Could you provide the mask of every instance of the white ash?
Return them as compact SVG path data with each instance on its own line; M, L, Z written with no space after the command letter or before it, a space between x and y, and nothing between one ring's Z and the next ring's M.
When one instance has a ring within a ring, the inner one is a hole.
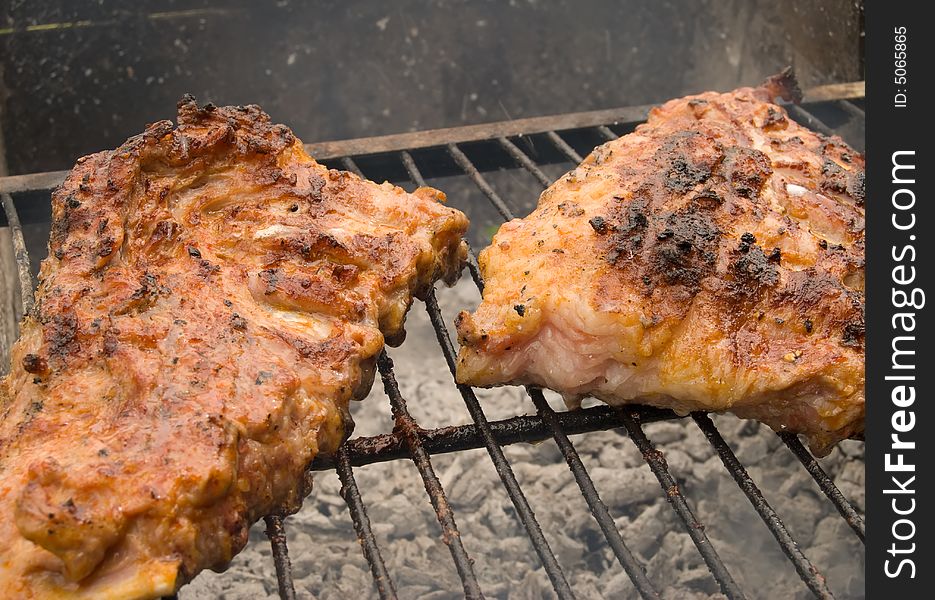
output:
M685 419L645 425L647 436L664 452L670 468L715 548L742 589L751 598L804 599L812 596L694 422ZM666 599L721 598L719 588L684 528L667 503L660 486L631 441L618 431L602 431L571 437L623 537ZM769 428L727 416L714 418L720 430L809 559L824 575L837 598L863 598L863 546L795 457ZM477 576L486 597L525 600L556 597L485 449L431 457L453 508L464 545L474 562ZM463 590L417 470L409 460L358 467L354 472L384 559L400 598L430 600L464 598ZM555 443L507 445L505 453L572 588L580 599L637 598L636 590L607 545ZM316 474L315 487L299 513L286 519L289 551L299 598L372 600L378 597L333 471ZM416 301L407 322L408 338L401 348L391 350L399 385L412 413L424 428L471 422L441 354L422 304ZM204 573L179 593L183 600L214 598L256 600L279 598L270 547L260 523L251 530L251 542L224 574ZM863 444L846 442L820 462L847 498L863 513ZM351 407L357 424L354 435L371 435L392 430L388 401L378 377L369 399ZM535 412L533 405L519 388L477 391L490 421ZM459 309L477 304L477 294L470 282L464 279L455 288L437 293L449 325ZM549 395L556 410L561 401Z

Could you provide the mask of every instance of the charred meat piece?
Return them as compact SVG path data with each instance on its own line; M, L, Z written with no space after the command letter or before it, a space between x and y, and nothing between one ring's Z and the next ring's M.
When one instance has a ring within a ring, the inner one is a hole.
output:
M760 88L711 93L670 101L657 109L633 133L598 147L578 166L545 191L532 215L504 224L479 259L486 285L479 309L459 315L459 381L473 385L530 384L558 390L572 403L589 394L611 404L644 403L685 413L696 410L727 411L806 435L814 452L823 453L841 439L864 430L864 158L837 138L818 135L796 124L772 100L789 89L788 77L775 77Z
M413 297L426 292L438 278L455 279L467 254L461 238L468 224L464 214L443 205L444 194L426 187L411 193L385 183L381 185L317 164L285 125L274 125L258 107L201 107L188 97L179 105L179 126L160 121L115 150L82 158L54 197L49 257L42 263L36 309L23 323L21 337L12 350L12 372L0 382L0 591L3 598L152 598L170 594L204 568L223 568L246 543L249 526L263 514L295 512L310 487L304 469L317 453L334 451L349 427L348 400L364 396L372 383L374 360L386 340L401 341L403 320Z

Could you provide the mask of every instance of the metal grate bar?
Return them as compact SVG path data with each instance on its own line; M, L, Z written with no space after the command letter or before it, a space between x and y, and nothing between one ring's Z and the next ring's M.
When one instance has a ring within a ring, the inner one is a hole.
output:
M854 507L844 496L815 458L803 445L796 434L789 432L782 432L777 434L801 462L814 479L821 490L829 499L863 543L865 536L865 529L864 520Z
M401 459L409 456L405 443L397 434L382 434L374 436L353 438L345 443L352 467ZM419 431L423 446L430 455L456 452L484 447L483 437L477 425L469 424ZM523 415L488 423L498 445L503 446L518 443L533 443L543 441L551 437L550 430L539 416ZM619 418L610 406L602 405L583 409L554 413L563 430L569 435L612 429L620 426ZM641 422L646 423L681 418L671 411L647 406L635 406ZM309 470L321 471L335 468L336 458L330 455L317 455Z
M342 485L340 492L346 502L365 557L369 563L374 581L381 600L397 599L397 594L380 552L359 490L356 484L345 443L336 451L336 469Z
M618 139L620 136L613 132L610 128L605 125L601 125L596 128L598 131L606 140L611 141Z
M511 157L515 160L525 169L530 173L546 188L550 184L550 180L532 160L514 144L505 137L498 137L497 140L502 147L509 153Z
M735 582L704 531L704 526L695 516L669 470L663 453L655 448L651 441L646 436L638 419L638 413L627 408L619 411L621 419L630 436L659 482L669 503L686 528L688 533L715 579L719 584L723 593L732 600L744 598L744 594Z
M527 388L543 422L547 424L575 479L593 515L620 564L631 579L640 595L646 599L660 599L658 591L646 575L645 568L634 556L623 540L607 507L601 499L591 478L555 413L548 404L541 390Z
M802 552L797 543L788 532L783 522L772 508L706 413L692 413L694 420L717 452L725 466L749 500L796 569L800 576L817 598L830 599L834 596L827 587L824 577Z
M393 362L383 351L378 358L377 363L386 392L390 400L396 431L404 440L412 460L419 471L443 532L442 540L448 547L463 585L465 597L471 599L481 599L483 595L473 569L473 562L464 548L454 515L440 481L435 472L428 454L422 444L420 436L420 429L416 421L409 412L406 401L401 394L393 370Z
M478 428L486 448L535 549L552 583L559 598L571 598L575 597L551 548L544 536L540 526L512 470L494 436L484 413L472 389L468 386L457 384L460 393L471 416ZM427 310L441 348L453 377L456 372L456 352L451 341L433 289L427 296L425 302Z
M270 541L277 578L279 594L282 600L296 600L296 594L293 580L291 563L289 558L285 531L283 525L283 519L277 515L269 515L264 518L266 526L265 532Z
M423 177L410 153L407 151L401 151L400 156L401 160L409 176L413 183L420 187L424 187L427 185Z
M840 100L837 104L844 110L847 112L853 117L862 121L864 121L866 117L864 109L859 107L850 100Z
M12 197L6 193L1 193L0 197L11 234L19 285L22 311L23 315L31 314L34 307L33 284L28 254L21 224Z
M817 117L799 105L793 104L786 104L784 106L789 114L791 114L795 120L820 133L827 136L835 135L831 128Z
M348 157L342 157L340 160L341 165L347 170L355 174L365 180L364 174L352 158Z
M480 174L478 170L457 145L452 143L446 146L449 153L458 165L472 180L475 184L484 194L488 198L504 219L509 220L514 218L511 210Z
M548 131L546 134L548 138L559 151L566 156L569 160L577 165L583 161L583 159L577 151L572 148L559 134L554 131Z

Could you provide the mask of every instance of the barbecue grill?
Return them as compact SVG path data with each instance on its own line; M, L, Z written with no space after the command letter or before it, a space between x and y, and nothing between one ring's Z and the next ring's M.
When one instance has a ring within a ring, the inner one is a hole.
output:
M609 547L642 598L659 598L661 590L651 581L637 557L629 549L569 436L598 430L619 429L628 435L660 484L661 491L691 539L724 595L732 599L746 597L711 542L662 454L644 432L643 424L681 417L667 410L638 406L619 408L601 406L565 411L553 411L540 389L526 388L538 412L490 422L471 387L455 384L474 423L423 430L410 412L398 385L392 360L383 352L376 361L396 425L390 433L348 439L333 456L320 456L309 466L312 471L335 470L342 484L341 490L380 598L397 598L397 591L384 561L353 472L355 467L384 461L411 460L418 469L467 598L484 596L470 556L461 540L455 515L431 460L433 455L485 448L558 598L576 597L502 449L505 445L551 439L556 443ZM447 176L467 177L504 219L514 219L514 209L485 178L484 173L501 169L523 170L544 188L552 183L540 167L547 164L578 163L596 143L626 134L646 118L650 106L637 106L345 141L308 144L309 153L327 166L349 170L376 181L386 180L402 185L425 185L425 179ZM0 192L12 247L0 248L0 273L15 274L20 293L16 308L17 319L32 308L34 262L30 264L27 247L41 248L46 240L26 237L16 208L33 210L67 174L62 171L0 178ZM808 588L818 598L833 598L821 572L810 562L707 414L690 415ZM824 134L837 133L862 151L864 119L862 82L818 87L807 92L808 104L787 106L791 116L803 125ZM793 433L778 434L862 543L864 539L864 519ZM265 516L281 599L296 599L282 515ZM424 303L441 351L453 376L457 352L433 291ZM473 249L468 257L469 272L478 289L484 288ZM530 137L537 142L534 155L523 148ZM9 351L0 344L0 357Z

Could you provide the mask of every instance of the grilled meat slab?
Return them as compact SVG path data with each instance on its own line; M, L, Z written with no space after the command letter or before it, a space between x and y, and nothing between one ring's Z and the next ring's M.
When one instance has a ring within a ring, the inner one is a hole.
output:
M761 420L775 429L805 433L814 451L825 454L835 442L863 430L864 404L864 158L837 138L818 135L796 124L771 99L792 89L787 76L773 78L760 88L698 95L668 102L652 111L647 122L630 134L601 146L542 194L537 209L527 217L504 224L479 259L486 286L478 311L459 315L459 381L477 386L530 384L558 390L571 403L588 394L612 404L645 403L685 413L696 410L725 411Z
M54 197L49 257L42 264L36 311L25 319L9 376L0 383L0 596L6 598L151 598L170 594L204 568L222 568L244 546L250 525L263 514L296 511L309 488L304 469L317 453L335 451L349 425L348 400L365 396L373 380L373 363L385 340L401 341L403 320L411 301L440 278L453 281L465 257L465 215L442 204L444 194L428 187L410 194L389 184L380 185L316 164L286 126L272 124L259 107L200 108L189 98L179 104L179 126L159 121L117 149L82 158Z

